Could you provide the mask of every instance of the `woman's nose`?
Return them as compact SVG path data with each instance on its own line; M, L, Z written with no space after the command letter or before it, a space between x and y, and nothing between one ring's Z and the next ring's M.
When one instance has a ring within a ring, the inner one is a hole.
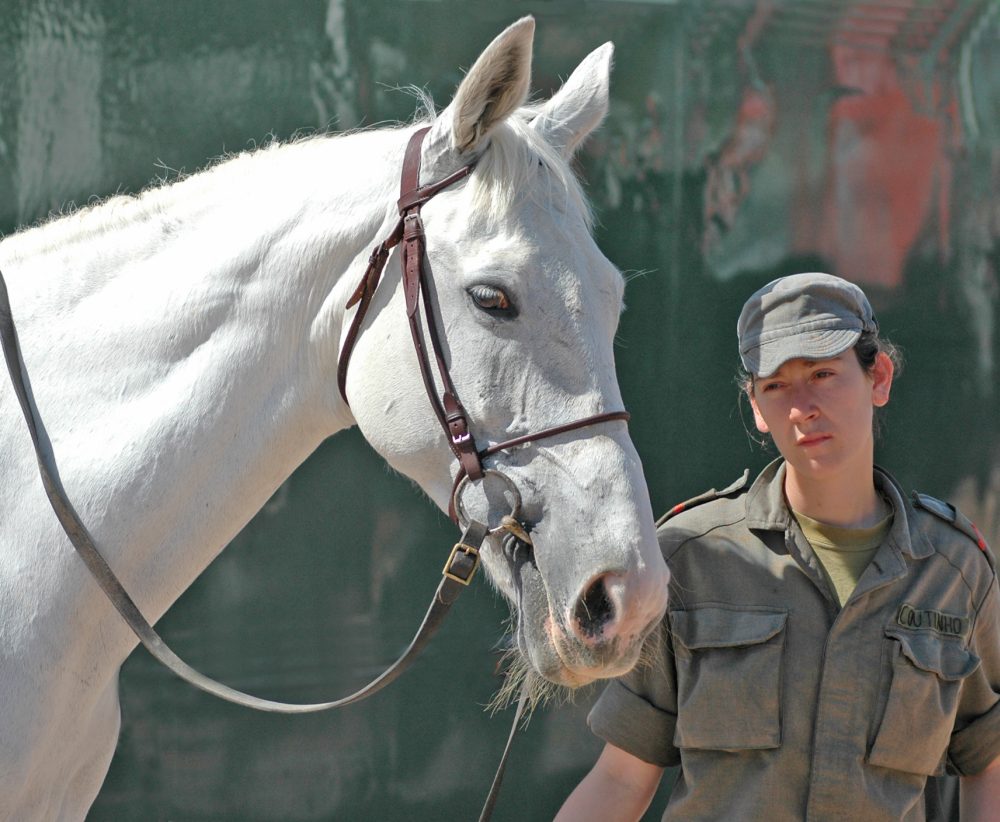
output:
M789 418L792 422L796 422L806 421L814 418L818 413L818 409L814 401L809 392L804 391L800 391L792 397L792 401L789 410Z

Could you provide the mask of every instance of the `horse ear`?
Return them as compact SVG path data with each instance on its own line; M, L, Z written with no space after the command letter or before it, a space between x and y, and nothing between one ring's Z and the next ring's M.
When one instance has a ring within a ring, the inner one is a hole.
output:
M460 155L472 155L482 148L491 130L526 102L530 86L532 51L535 22L530 15L514 23L497 36L476 61L459 86L452 102L436 120L427 141L428 147L439 152L451 150Z
M602 122L608 111L611 62L613 54L613 44L609 42L595 50L584 59L558 91L541 109L531 123L532 127L542 133L550 144L561 150L568 159L587 135Z

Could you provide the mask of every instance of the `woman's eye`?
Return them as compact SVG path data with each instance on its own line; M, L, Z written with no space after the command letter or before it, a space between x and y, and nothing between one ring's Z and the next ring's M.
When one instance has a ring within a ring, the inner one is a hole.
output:
M477 306L485 311L501 313L512 313L512 304L505 292L497 287L486 285L477 285L469 288L468 292Z

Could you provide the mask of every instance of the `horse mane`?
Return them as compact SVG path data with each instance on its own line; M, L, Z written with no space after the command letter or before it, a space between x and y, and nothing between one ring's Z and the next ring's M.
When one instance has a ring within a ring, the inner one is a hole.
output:
M247 165L271 153L324 140L340 140L365 134L401 130L417 124L429 124L434 118L434 103L422 89L412 89L420 104L411 124L392 124L388 128L375 126L330 134L321 132L297 136L286 142L273 139L249 150L221 155L202 168L190 173L167 171L135 194L117 192L105 198L94 197L84 206L68 205L0 240L15 240L15 254L44 252L84 238L99 236L127 224L162 219L177 196L179 187L215 183L221 176L243 175ZM526 105L494 129L487 149L479 159L469 183L473 217L488 223L501 220L518 198L527 196L582 219L589 231L593 226L593 215L579 180L566 158L529 125L539 109Z
M476 172L469 178L474 214L487 220L498 220L506 213L517 198L527 196L547 201L564 212L582 219L589 231L593 226L593 215L579 179L560 150L552 146L529 124L539 110L529 106L521 109L498 126L491 135L489 146L477 163Z

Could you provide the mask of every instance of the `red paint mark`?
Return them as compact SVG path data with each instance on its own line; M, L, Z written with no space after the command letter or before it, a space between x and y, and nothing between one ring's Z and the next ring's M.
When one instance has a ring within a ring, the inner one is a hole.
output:
M909 97L900 86L890 55L842 46L833 46L838 83L850 91L832 104L829 112L828 177L823 206L824 218L820 225L820 250L833 261L835 271L854 282L894 289L901 284L903 266L934 205L949 199L950 191L939 191L940 200L935 201L935 188L943 182L950 183L950 175L939 175L943 161L943 124L936 119L916 112Z
M977 537L977 544L980 550L987 554L988 548L985 539L978 528L975 524L970 522L975 533Z
M891 290L901 286L904 266L921 233L935 216L943 256L948 257L952 171L947 151L963 142L954 96L936 80L925 80L915 64L892 45L899 37L915 37L906 1L898 7L881 8L876 22L867 6L857 5L839 17L831 38L830 53L834 86L841 94L829 105L826 176L818 220L816 210L798 209L794 234L797 251L817 250L830 261L834 271L855 282Z

